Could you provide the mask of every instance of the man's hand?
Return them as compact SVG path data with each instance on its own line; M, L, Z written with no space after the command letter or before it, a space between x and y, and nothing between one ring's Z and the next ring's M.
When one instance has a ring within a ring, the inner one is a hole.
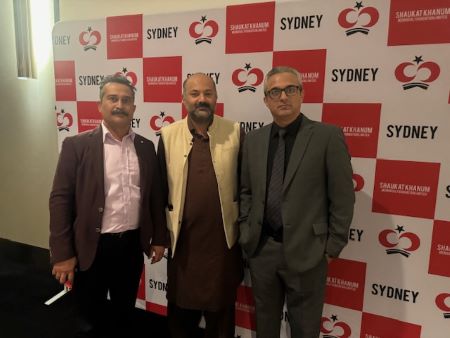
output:
M152 244L150 252L151 261L151 265L152 264L159 262L162 258L165 250L165 246L153 245Z
M76 257L73 257L67 260L55 263L52 270L52 273L55 277L60 283L60 284L64 284L67 281L71 281L69 282L73 283L75 268L77 264L77 260Z

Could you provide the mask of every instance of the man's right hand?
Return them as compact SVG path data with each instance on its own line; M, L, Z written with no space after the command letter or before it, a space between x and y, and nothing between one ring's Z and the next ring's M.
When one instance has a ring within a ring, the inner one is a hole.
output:
M75 268L77 264L77 261L76 257L73 257L67 260L55 263L52 270L52 273L58 281L62 284L66 283L66 281L70 281L72 284L74 278Z

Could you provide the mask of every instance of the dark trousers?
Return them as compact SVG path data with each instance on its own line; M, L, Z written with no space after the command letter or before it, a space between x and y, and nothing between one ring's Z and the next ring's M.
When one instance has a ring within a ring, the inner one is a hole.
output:
M234 304L226 308L216 312L195 310L181 308L172 303L168 303L168 321L170 333L172 338L194 338L199 337L199 325L202 315L204 316L206 325L204 338L234 338L235 322L235 311Z
M95 259L91 267L85 271L80 271L75 274L73 289L79 308L82 321L86 331L90 331L93 337L132 337L133 323L133 315L138 288L143 266L143 255L139 240L139 230L133 230L118 234L105 234L101 235ZM109 291L110 303L106 300Z
M320 326L324 300L327 270L327 262L325 256L317 266L303 273L298 273L288 268L284 257L283 244L269 237L264 240L258 253L253 257L249 259L252 287L255 303L257 338L272 338L280 336L280 320L282 313L284 301L286 301L292 338L318 338L320 334Z

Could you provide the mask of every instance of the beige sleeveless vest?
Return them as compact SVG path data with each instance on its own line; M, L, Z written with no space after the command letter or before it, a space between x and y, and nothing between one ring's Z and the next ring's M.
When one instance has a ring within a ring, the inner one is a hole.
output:
M236 221L238 216L238 157L240 142L240 131L239 124L214 115L214 120L208 130L212 160L217 181L225 234L228 247L232 247L236 241L238 233ZM172 256L174 255L182 221L188 170L188 156L192 147L192 135L188 127L186 118L161 129L161 136L164 144L166 161L169 193L168 198L168 205L172 206L171 210L166 208L167 224L171 239Z

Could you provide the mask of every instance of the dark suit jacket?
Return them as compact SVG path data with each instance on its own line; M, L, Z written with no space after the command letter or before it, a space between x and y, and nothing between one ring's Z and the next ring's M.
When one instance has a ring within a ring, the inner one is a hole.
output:
M105 202L104 181L103 139L101 125L95 129L75 136L66 138L63 143L50 197L50 249L51 261L55 263L76 256L81 270L85 270L90 267L95 257L98 241L101 233L102 217ZM166 226L159 168L153 143L149 140L136 134L134 139L134 143L139 163L140 175L141 205L139 219L140 236L142 249L148 256L150 252L150 242L155 245L166 245L167 241Z
M283 247L288 266L294 271L301 272L311 269L318 264L326 253L332 257L337 257L348 241L348 230L352 221L354 201L354 193L350 158L341 128L313 121L303 116L302 124L296 138L285 175L283 186L282 214L284 225ZM248 257L254 256L260 240L265 208L268 152L271 124L247 134L244 144L241 180L240 209L240 244Z

